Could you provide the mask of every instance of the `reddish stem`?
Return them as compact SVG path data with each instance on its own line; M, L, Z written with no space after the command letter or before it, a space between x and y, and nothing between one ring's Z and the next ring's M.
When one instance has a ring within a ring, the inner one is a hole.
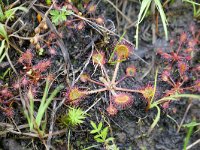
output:
M119 80L115 83L115 85L119 84L121 82L129 76L124 75L126 76L124 76Z
M106 86L104 84L97 81L93 80L89 78L88 81L102 86Z
M124 88L115 87L115 90L119 91L130 92L141 93L141 94L143 93L139 90L130 89Z
M118 73L120 62L121 64L120 60L118 60L115 67L114 74L113 72L112 84L114 84L117 76L117 71Z
M87 95L96 93L106 91L107 89L108 88L103 88L101 89L94 90L88 91L86 91L83 93Z
M108 82L110 82L110 79L106 70L104 66L104 65L101 64L101 67L102 71L104 74Z

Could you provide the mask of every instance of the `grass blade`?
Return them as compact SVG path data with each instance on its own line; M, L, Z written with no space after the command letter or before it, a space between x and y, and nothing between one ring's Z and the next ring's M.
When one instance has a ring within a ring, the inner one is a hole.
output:
M160 14L163 26L165 34L166 41L167 39L168 41L168 35L167 24L168 24L165 13L164 12L162 5L160 1L161 0L154 0L155 3L158 10Z
M136 42L136 49L138 49L138 45L139 41L138 36L139 38L139 25L143 20L150 6L152 0L143 0L141 6L140 11L138 17L137 25L136 30L136 36L135 34Z
M157 105L155 106L157 109L157 114L155 119L150 127L148 131L148 137L152 131L157 124L160 119L160 112L161 114L160 109Z

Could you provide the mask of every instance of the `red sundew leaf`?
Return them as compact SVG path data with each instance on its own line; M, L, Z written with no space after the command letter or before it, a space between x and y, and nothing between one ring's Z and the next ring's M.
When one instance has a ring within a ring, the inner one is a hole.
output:
M33 67L34 70L38 70L39 72L43 72L47 70L47 68L51 66L51 61L50 60L46 60L46 61L43 60L41 61L36 65L34 66Z
M184 58L188 61L189 61L193 58L191 56L187 56Z
M173 59L173 60L177 61L181 59L181 57L176 53L172 52L171 55Z
M166 82L167 81L168 81L170 76L170 72L166 70L164 70L161 76L161 79Z
M197 40L195 39L190 40L188 42L188 46L192 48L194 48L197 44Z
M81 90L77 87L73 87L67 91L66 95L67 99L70 103L75 105L79 103L81 99L82 99L86 96L85 95L84 91Z
M86 9L87 9L87 12L92 14L95 13L97 6L97 5L91 3L91 4L88 5Z
M200 65L196 65L198 66L195 66L195 70L200 71Z
M185 62L179 61L178 63L178 67L180 75L183 76L181 75L185 74L186 70L187 72L188 66Z
M10 118L14 116L14 111L12 107L8 107L4 109L4 114L8 117Z
M115 51L118 58L118 59L122 60L123 59L127 59L130 55L132 51L133 47L129 44L125 42L121 42L120 44L116 45L116 51Z
M149 101L150 101L152 97L153 97L155 93L154 92L154 87L150 85L148 85L141 90L140 91L145 99Z
M163 109L165 110L169 108L169 105L170 101L166 101L168 102L164 102L162 105Z
M180 42L182 43L186 42L187 38L187 36L186 32L183 32L180 36Z
M130 77L134 77L136 73L136 67L132 65L126 68L126 75Z
M90 79L89 75L84 73L84 75L83 73L80 77L80 81L83 82L87 82L88 80L89 79Z
M14 96L13 95L10 90L6 87L7 88L2 89L0 92L0 96L4 97L6 100L6 98L10 98Z
M134 100L133 99L132 95L125 93L118 93L117 95L113 96L112 101L115 107L119 108L120 109L125 109L127 107L132 105Z
M105 21L105 19L101 16L100 16L95 19L96 23L100 24L101 26Z
M195 88L199 93L200 91L200 79L196 81L195 82Z
M31 50L26 50L28 51L24 52L18 60L18 63L19 61L22 65L24 63L31 64L33 57L33 52L32 54Z
M110 116L112 116L116 115L118 111L116 107L114 107L111 103L107 108L106 110Z
M92 60L94 64L104 65L106 63L105 58L105 53L101 51L100 52L96 51L95 51L92 56Z
M170 40L170 47L173 47L175 42L173 41L175 40Z
M85 22L83 21L81 21L77 24L76 29L80 31L81 30L83 30L85 26Z
M163 53L162 49L160 48L158 48L156 52L158 53L156 54L162 55Z
M173 59L172 58L172 56L170 54L166 53L162 53L161 56L166 59L169 60Z
M190 23L192 24L189 26L190 31L191 31L193 36L195 36L196 25L195 27L194 23Z
M185 49L186 54L187 53L190 53L195 50L191 47L187 47L189 48Z

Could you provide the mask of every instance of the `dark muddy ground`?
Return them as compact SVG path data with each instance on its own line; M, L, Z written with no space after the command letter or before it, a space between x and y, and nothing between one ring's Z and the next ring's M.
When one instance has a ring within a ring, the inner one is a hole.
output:
M180 125L184 115L189 105L191 106L184 120L183 124L189 123L195 118L196 122L200 122L200 102L196 100L192 101L181 100L171 103L168 109L161 111L161 117L158 123L149 136L146 135L156 115L156 110L145 111L147 103L139 94L134 94L134 101L133 105L124 110L120 110L116 116L109 116L106 111L108 104L108 93L95 94L87 97L79 105L83 110L87 110L92 105L88 112L88 116L83 124L71 129L70 135L67 129L59 124L59 117L66 112L68 103L63 104L56 113L53 119L55 121L53 131L54 132L64 129L64 131L48 140L47 138L41 139L32 137L22 133L30 133L27 127L17 130L20 125L26 126L27 122L22 112L22 106L20 102L20 96L17 91L14 91L15 98L14 109L14 115L10 118L5 116L4 112L0 112L0 149L5 150L38 149L45 149L44 142L49 141L53 149L65 150L70 144L70 150L80 150L93 145L99 145L94 141L93 137L89 132L91 129L90 121L98 122L103 121L105 126L110 125L109 136L115 137L115 144L122 150L155 150L179 150L183 149L184 140L188 130L182 127L178 133L178 128L177 124ZM62 36L62 40L64 43L64 50L68 51L71 64L66 64L63 54L58 41L53 41L57 44L51 45L56 51L56 55L52 56L46 47L44 56L39 56L34 52L35 55L34 64L44 59L51 59L52 63L51 67L49 71L59 75L53 85L54 88L60 83L64 83L66 87L49 107L48 114L48 123L46 133L48 133L52 120L52 108L59 104L65 95L67 89L79 75L83 69L89 74L93 74L92 78L98 80L101 72L97 69L94 74L94 67L92 63L88 61L93 49L101 49L106 51L107 56L109 56L120 36L126 31L124 38L133 43L135 43L134 37L135 33L135 25L130 26L130 23L110 4L105 0L99 1L96 14L104 16L105 20L105 28L111 30L117 34L115 35L105 33L101 35L91 26L87 25L84 30L78 30L64 26L60 26L56 29ZM162 24L159 20L158 27L157 38L154 44L152 44L152 32L151 28L152 18L149 14L141 24L140 31L139 49L134 51L130 58L122 63L118 75L122 77L125 73L125 69L129 64L134 64L137 69L137 76L133 79L128 79L119 84L122 87L137 89L144 85L150 84L154 85L154 74L156 67L162 68L164 64L162 58L156 55L156 49L162 47L167 51L169 47L170 43L165 40ZM197 20L193 18L192 7L183 3L178 0L165 8L168 21L169 39L177 40L178 35L184 31L189 33L189 26L193 23L199 31L200 25ZM125 1L114 0L113 4L134 23L137 19L140 7L139 3L132 0L123 0ZM26 27L18 33L21 37L32 37L34 33L34 29L37 25L36 13L32 6L27 14L17 13L17 17L21 17L22 21L27 23ZM29 41L21 39L14 39L15 44L24 52L28 49L34 49L34 47ZM20 55L17 53L13 53L14 49L10 49L9 54L10 58L19 74L23 71L22 67L17 61ZM8 84L13 86L16 76L12 70L10 75L4 79L0 79L0 85ZM190 144L200 139L199 127L194 127L194 132L191 137L189 143ZM158 82L158 86L159 92L155 95L160 98L164 93L164 89L169 88L162 82ZM84 88L98 88L92 84L82 83L78 80L75 85ZM9 62L5 60L0 68L2 72L9 68ZM44 80L38 90L37 99L41 98L44 85ZM200 56L198 50L195 53L193 64L199 63ZM38 10L45 13L47 9L34 5ZM113 69L113 65L106 65L110 74ZM90 149L104 149L102 143L98 146ZM194 150L198 150L200 145L198 144L190 149ZM100 97L101 101L92 106ZM39 5L39 0L34 3ZM23 93L28 92L24 88ZM25 6L30 4L29 0ZM68 71L63 68L68 67Z

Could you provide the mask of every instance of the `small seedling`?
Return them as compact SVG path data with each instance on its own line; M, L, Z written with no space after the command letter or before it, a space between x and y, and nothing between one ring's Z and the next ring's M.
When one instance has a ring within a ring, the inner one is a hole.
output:
M114 138L112 137L108 137L108 133L109 129L110 128L106 127L104 129L103 124L101 121L98 125L94 124L96 123L92 121L90 123L93 129L90 132L90 134L94 134L94 140L99 143L103 143L106 150L110 150L111 146L113 150L119 150L115 144L113 144ZM111 142L112 144L109 143Z
M51 10L50 13L52 20L52 22L56 25L58 25L62 23L67 20L67 16L71 15L72 13L72 11L71 10L67 10L66 7L61 8L63 9L57 10Z
M104 19L103 16L100 16L94 17L94 15L96 11L97 5L93 2L89 0L85 0L81 1L67 1L61 6L55 6L55 9L50 11L50 15L52 16L52 21L55 25L59 25L61 23L65 22L65 24L68 28L75 29L79 31L84 29L86 25L86 23L84 20L86 19L90 21L94 21L98 24L102 24L104 23ZM71 16L68 18L67 20L67 16ZM60 9L61 8L63 9Z
M67 113L67 115L65 115L61 116L60 122L62 122L60 123L68 127L69 126L74 127L83 123L85 118L86 118L86 114L87 115L81 108L76 108L70 107Z
M11 91L8 87L0 87L0 111L2 111L5 116L9 117L13 117L14 115L14 111L12 105L14 101L15 100L8 100L12 98L13 98L13 93Z
M14 14L15 16L16 11L20 10L24 12L28 12L28 9L22 6L20 6L8 9L9 10L4 10L4 12L1 6L0 7L0 22L3 22L8 19L9 20L13 20L14 18Z

